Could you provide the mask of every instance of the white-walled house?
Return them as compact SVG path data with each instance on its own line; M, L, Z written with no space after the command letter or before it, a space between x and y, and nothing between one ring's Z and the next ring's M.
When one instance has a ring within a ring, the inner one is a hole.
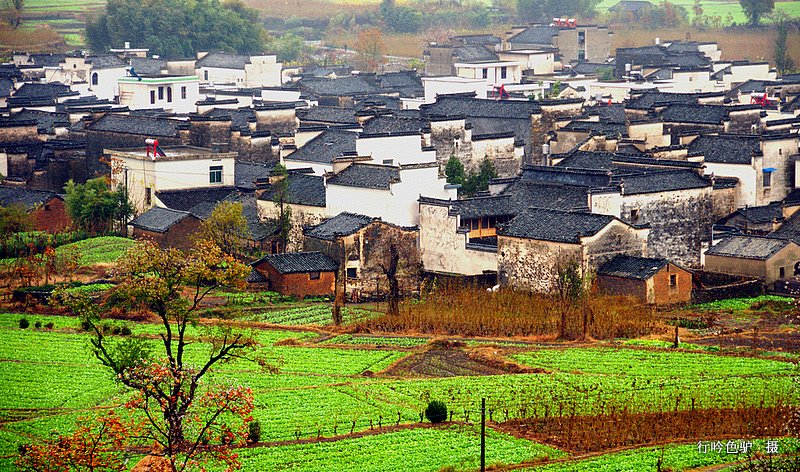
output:
M130 149L105 149L104 154L110 155L112 172L111 177L113 187L126 186L129 198L136 211L140 213L155 205L155 193L164 190L192 189L214 187L233 187L236 152L216 153L209 149L190 146L162 147L164 157L144 148Z
M375 133L371 134L361 133L356 141L356 156L371 156L374 163L392 166L397 165L422 164L436 161L436 151L432 148L422 148L422 138L419 132L396 132L394 133Z
M326 212L330 217L343 212L356 212L369 216L382 218L384 221L402 226L416 226L419 222L419 196L443 199L455 199L457 189L447 184L444 178L440 177L438 165L435 161L430 163L401 166L390 166L371 164L353 163L335 175L326 178L325 184L326 192Z
M481 62L459 63L455 63L456 72L457 76L470 79L483 79L488 86L492 86L496 84L512 84L519 83L522 78L522 68L518 62L504 61L479 61Z
M115 55L98 55L94 56L67 56L60 62L58 67L44 67L44 80L49 83L56 82L69 85L75 90L83 91L85 95L93 95L100 99L113 100L118 94L118 79L126 77L128 65Z
M555 56L558 51L557 49L525 49L523 50L511 50L498 52L498 56L501 61L506 61L519 63L523 71L529 71L534 75L552 75L555 71Z
M282 82L281 72L283 64L278 62L276 55L252 55L232 54L216 52L204 53L200 52L195 66L197 75L203 83L214 84L230 84L242 87L271 87L280 86Z
M477 79L473 78L455 77L421 77L425 93L424 103L435 103L437 95L441 95L461 93L475 93L477 98L487 99L487 92L486 81L481 78Z
M119 104L128 107L133 110L142 109L163 109L168 112L177 113L191 113L197 111L196 103L200 100L199 79L195 76L162 76L158 77L125 77L119 79Z

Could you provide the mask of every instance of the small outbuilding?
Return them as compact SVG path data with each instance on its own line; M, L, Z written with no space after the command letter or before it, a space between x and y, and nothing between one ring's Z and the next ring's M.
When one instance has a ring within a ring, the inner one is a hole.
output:
M338 268L338 264L320 252L297 252L299 253L270 254L250 264L254 270L261 274L267 279L266 286L267 290L276 291L285 295L292 295L300 298L308 296L329 296L334 294L336 272Z
M35 230L53 233L57 233L65 230L72 224L67 212L63 197L50 191L30 189L22 186L0 185L0 207L18 205L24 208L28 213Z
M746 235L733 235L725 238L708 250L705 255L705 271L761 278L770 290L774 289L776 281L790 277L800 275L800 246L791 240L769 237Z
M692 289L692 273L672 263L666 259L638 257L625 255L619 255L597 268L597 285L600 292L608 294L633 296L648 304L667 305L691 301Z
M133 239L147 239L153 241L163 248L171 247L185 250L192 246L192 235L199 230L201 223L199 219L188 212L159 207L152 207L128 223L133 229Z

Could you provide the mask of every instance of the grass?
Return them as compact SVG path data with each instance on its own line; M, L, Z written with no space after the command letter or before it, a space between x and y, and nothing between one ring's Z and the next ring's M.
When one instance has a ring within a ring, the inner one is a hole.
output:
M772 295L763 295L758 297L738 298L734 298L715 301L691 306L692 309L708 311L719 311L728 310L736 312L752 309L754 304L765 302L776 302L791 303L795 301L791 298Z
M243 464L243 471L283 470L288 469L299 472L312 471L340 472L349 471L378 472L390 470L417 471L435 471L445 467L452 467L458 470L471 470L478 467L480 436L474 428L451 426L440 428L418 428L327 443L300 444L288 446L248 449L240 454ZM486 438L487 464L514 464L529 460L563 457L564 453L556 449L500 433L489 429Z
M251 387L255 397L254 417L261 422L262 441L286 441L302 438L330 437L390 425L416 423L430 398L444 400L456 421L477 420L479 399L485 396L496 421L523 415L561 414L594 412L615 405L627 405L631 411L657 411L662 408L688 409L694 403L698 408L799 402L793 364L772 360L716 356L712 354L617 348L532 349L515 354L514 360L546 369L552 373L416 379L373 376L421 347L404 344L411 338L379 337L381 343L406 347L406 351L371 349L372 345L351 346L292 344L312 339L317 334L282 330L253 331L261 346L253 354L279 367L278 373L263 372L255 364L238 359L218 366L208 382L233 383ZM86 334L77 330L77 318L16 314L0 316L0 441L0 457L12 455L17 444L58 431L69 431L77 418L98 406L120 404L126 395L92 355ZM327 443L258 448L242 451L246 470L353 470L388 470L428 470L448 466L474 468L476 437L470 428L414 429ZM557 453L530 442L491 432L490 462L515 463ZM208 353L203 337L206 327L193 325L186 334L194 340L186 354L191 363L200 363ZM54 321L55 330L18 329L18 321L22 315L33 321ZM133 332L148 336L155 347L159 326L137 322ZM340 343L371 336L352 336L336 342ZM359 456L359 464L341 458ZM390 461L406 459L408 467Z
M127 251L134 243L133 239L113 236L101 236L103 237L92 238L61 246L56 249L57 255L79 255L78 264L81 266L89 266L97 264L108 264L113 263Z

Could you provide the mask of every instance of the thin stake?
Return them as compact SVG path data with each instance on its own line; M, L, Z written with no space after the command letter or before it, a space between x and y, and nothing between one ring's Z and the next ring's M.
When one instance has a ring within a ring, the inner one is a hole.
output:
M481 441L480 464L480 471L485 472L485 414L486 410L485 403L485 398L482 398L481 407Z

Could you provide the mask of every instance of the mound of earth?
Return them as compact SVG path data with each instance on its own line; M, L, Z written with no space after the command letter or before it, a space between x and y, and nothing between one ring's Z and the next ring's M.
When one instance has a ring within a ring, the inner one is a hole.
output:
M384 373L394 376L445 377L464 376L498 375L513 373L541 373L546 371L539 369L533 369L518 365L503 358L500 351L496 348L489 346L485 346L477 348L468 348L464 343L447 341L434 342L427 350L407 357L389 369Z

